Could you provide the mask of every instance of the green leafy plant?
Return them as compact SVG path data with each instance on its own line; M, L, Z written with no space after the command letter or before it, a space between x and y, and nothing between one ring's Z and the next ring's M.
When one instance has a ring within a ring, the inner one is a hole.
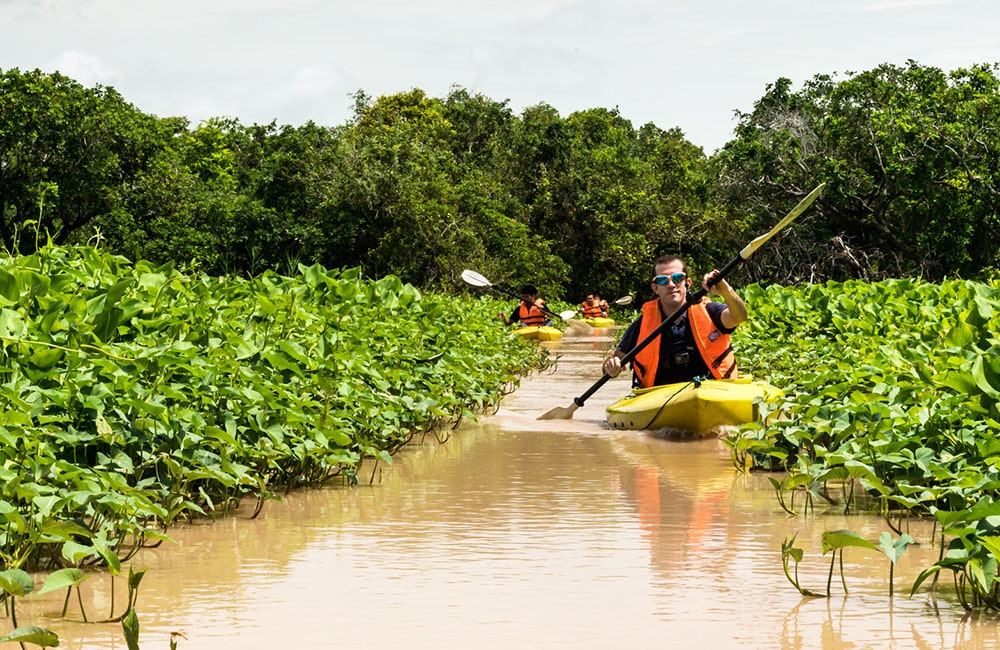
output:
M547 352L511 337L495 322L496 302L426 295L392 276L366 281L357 269L330 271L319 266L301 267L295 277L266 273L251 279L214 277L126 260L89 247L47 246L30 255L0 260L0 526L0 566L7 567L6 591L13 614L15 598L30 592L21 570L50 571L43 591L67 589L64 614L88 567L106 567L112 581L139 549L171 540L167 532L174 523L199 517L226 516L250 501L255 516L266 501L292 489L339 480L356 485L362 463L372 459L372 473L363 480L375 481L379 467L419 435L446 428L495 406L525 373L548 366ZM139 576L130 569L129 601L120 615L113 600L107 620L121 620L133 613Z
M877 546L853 531L847 530L835 530L833 531L825 531L822 536L822 542L823 554L831 552L831 561L827 584L827 591L829 595L835 565L838 556L841 581L845 593L848 593L843 567L843 556L844 548L853 547L877 550Z
M1000 487L1000 348L994 334L1000 327L1000 311L994 307L1000 295L995 285L956 280L933 284L910 280L892 280L877 283L849 282L789 287L747 287L748 301L754 305L755 316L739 334L758 356L769 360L765 379L785 389L770 418L746 427L727 440L735 464L741 468L785 472L782 478L770 478L781 508L790 513L816 511L816 504L843 505L843 513L859 510L879 512L897 537L882 537L879 548L891 559L890 572L912 538L901 530L905 518L934 515L942 528L943 559L918 577L915 588L946 567L955 573L958 596L969 607L995 608L995 565L988 548L994 500ZM835 561L844 544L865 544L841 530L828 534Z
M792 536L792 538L783 540L781 549L782 563L785 575L791 584L795 587L798 592L804 596L815 597L826 597L826 594L818 594L801 586L798 575L798 567L804 556L802 549L794 546L797 535ZM790 570L789 565L790 561L794 563L794 568Z
M904 533L895 538L891 533L885 531L880 534L879 541L879 548L887 557L890 561L889 584L889 594L891 597L894 593L894 569L897 562L909 545L916 542L910 535Z

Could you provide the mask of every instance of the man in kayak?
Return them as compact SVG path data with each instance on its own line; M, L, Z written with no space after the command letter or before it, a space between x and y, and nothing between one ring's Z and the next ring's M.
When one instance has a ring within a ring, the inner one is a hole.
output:
M502 313L497 314L507 326L519 321L519 327L534 326L544 326L551 325L552 321L548 319L544 310L546 301L539 297L537 289L532 285L526 285L521 288L522 301L513 311L509 317Z
M600 300L595 293L589 293L579 308L579 312L583 318L589 318L606 317L607 313L606 308L602 307Z
M602 317L608 318L609 314L609 304L607 300L603 298L603 296L595 292L594 295L598 303L601 307L602 311Z
M689 381L697 377L735 378L739 375L730 343L730 334L748 318L747 306L724 278L709 287L710 282L718 272L717 268L703 277L703 285L712 295L723 297L724 303L707 299L693 305L653 341L639 352L632 361L633 387L646 387ZM686 303L691 280L687 275L683 259L666 254L655 261L651 287L657 298L644 304L641 316L629 326L615 352L604 362L603 369L608 376L615 377L622 371L621 359L656 328L663 320Z

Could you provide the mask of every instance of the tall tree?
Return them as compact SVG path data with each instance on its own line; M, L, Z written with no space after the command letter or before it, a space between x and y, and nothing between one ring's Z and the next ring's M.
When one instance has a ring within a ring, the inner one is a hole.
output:
M707 161L701 150L687 142L679 130L663 131L649 124L638 131L615 110L591 109L560 118L550 106L540 105L525 111L511 147L509 183L529 208L528 223L569 266L568 297L574 301L592 290L615 295L638 291L648 284L649 266L659 253L697 250L705 228L705 200L708 195Z
M301 126L256 125L242 130L243 136L235 146L236 173L244 193L253 198L258 208L240 215L234 244L243 257L243 265L253 268L263 267L294 272L298 263L310 264L318 262L329 268L358 266L360 260L353 248L359 219L346 213L340 194L344 164L341 147L342 128L329 128L308 122Z
M997 266L997 247L987 243L998 236L997 149L1000 138L1000 95L997 91L996 66L977 66L948 73L910 61L906 66L883 65L841 81L819 74L794 93L787 78L773 83L751 113L741 115L736 137L717 156L721 193L730 214L745 210L754 229L823 180L829 185L811 216L790 233L784 245L763 252L752 264L760 278L783 281L910 276L938 279L953 273L971 278Z
M35 222L41 233L50 235L57 244L81 237L81 229L94 218L117 210L136 176L163 145L162 132L156 119L141 113L110 87L85 88L77 82L58 73L48 74L38 70L22 72L15 68L0 74L0 241L7 248L29 253L36 243L33 237L17 236L26 222Z
M363 254L365 271L376 276L393 273L418 285L433 284L445 270L438 254L460 244L454 238L465 236L464 231L454 227L450 200L452 168L455 163L450 146L452 128L445 117L442 102L416 90L359 103L355 117L343 140L346 174L344 196L359 219L354 248Z
M518 161L513 161L510 150L520 123L505 101L499 102L454 86L445 102L445 116L453 128L452 148L455 158L452 198L456 213L472 236L456 254L453 266L456 276L461 266L479 268L495 279L513 286L529 283L539 286L548 297L561 292L568 271L564 260L551 252L552 244L532 232L527 206L513 185L520 172Z

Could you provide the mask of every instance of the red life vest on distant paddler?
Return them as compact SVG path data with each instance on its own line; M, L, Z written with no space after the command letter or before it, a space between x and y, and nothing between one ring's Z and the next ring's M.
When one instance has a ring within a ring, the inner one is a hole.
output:
M591 305L584 301L581 305L582 314L584 318L594 318L603 316L604 310L600 303L595 301L595 304Z
M529 306L522 300L519 310L519 314L520 322L525 326L540 326L544 325L546 318L544 314L536 305Z
M687 311L688 323L697 347L714 379L738 378L738 369L730 342L730 335L720 331L712 320L705 305L709 299L703 298L701 302L691 305ZM646 388L654 385L657 370L659 362L660 340L654 340L635 355L632 366L640 387ZM663 319L657 298L643 304L638 341L643 341L659 326Z

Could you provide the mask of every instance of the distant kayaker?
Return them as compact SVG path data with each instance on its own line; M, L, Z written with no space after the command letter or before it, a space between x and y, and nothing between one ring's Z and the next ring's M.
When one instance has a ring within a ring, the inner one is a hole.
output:
M602 311L602 317L608 317L609 313L609 303L599 294L595 292L594 296L598 302L601 307Z
M579 312L583 318L589 318L606 317L607 313L606 308L602 307L600 300L596 293L589 293L579 307Z
M508 326L518 321L520 327L552 325L543 310L545 306L545 300L539 297L537 289L532 285L526 285L521 288L522 301L513 311L509 317L501 312L497 315Z
M748 318L747 306L724 278L713 285L707 285L719 273L716 269L704 276L703 285L711 295L723 297L724 302L711 301L706 296L701 302L694 304L656 339L640 351L631 362L633 373L633 387L644 387L689 381L697 377L720 378L735 378L739 375L730 343L730 334ZM602 370L611 377L617 377L622 369L621 360L668 316L685 304L691 283L683 259L665 254L654 262L651 287L657 298L644 303L641 316L629 326L614 354L605 361Z

